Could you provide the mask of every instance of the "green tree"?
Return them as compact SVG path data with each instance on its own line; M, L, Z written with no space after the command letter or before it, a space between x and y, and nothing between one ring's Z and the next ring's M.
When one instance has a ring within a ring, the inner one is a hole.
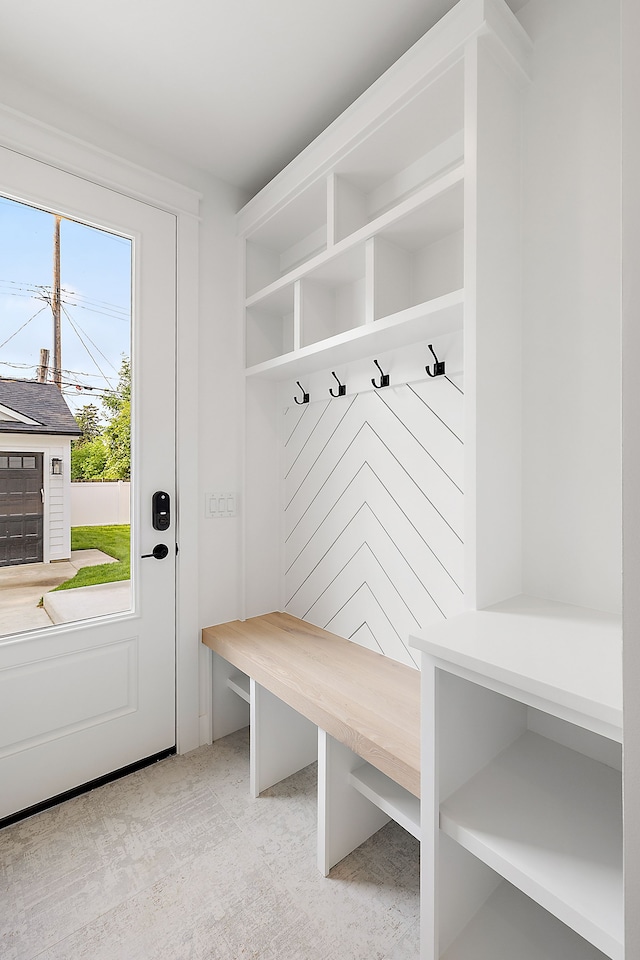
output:
M103 427L98 407L94 403L89 403L80 408L74 417L77 423L82 432L80 437L73 441L76 446L95 440L101 434Z
M107 456L107 449L101 437L97 437L92 440L72 446L71 457L71 481L77 481L103 479Z
M71 480L130 480L130 441L131 391L131 369L130 360L124 357L121 364L118 384L114 393L104 397L102 402L106 426L102 426L102 418L99 409L93 404L84 405L75 417L82 432L81 436L73 441L71 455Z
M103 437L107 450L107 457L104 469L104 478L112 480L130 480L131 468L131 367L129 358L123 358L119 374L118 386L114 394L104 398L103 404L106 409L109 422L104 430Z

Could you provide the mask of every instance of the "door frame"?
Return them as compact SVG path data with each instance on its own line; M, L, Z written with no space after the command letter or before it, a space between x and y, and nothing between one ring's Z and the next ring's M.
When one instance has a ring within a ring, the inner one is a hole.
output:
M21 154L130 197L152 205L175 215L177 229L176 298L176 538L180 548L176 563L176 724L177 752L185 753L209 741L209 702L203 703L203 717L200 706L200 673L206 679L210 668L199 643L198 592L198 474L193 462L193 451L198 449L198 424L192 413L198 402L198 385L194 370L198 357L199 212L201 193L12 109L0 105L0 145Z

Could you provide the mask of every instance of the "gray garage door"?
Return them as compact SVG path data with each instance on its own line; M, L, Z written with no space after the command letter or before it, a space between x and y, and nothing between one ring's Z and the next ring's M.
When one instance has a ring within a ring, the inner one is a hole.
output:
M0 566L38 562L43 561L43 454L34 453L0 452Z

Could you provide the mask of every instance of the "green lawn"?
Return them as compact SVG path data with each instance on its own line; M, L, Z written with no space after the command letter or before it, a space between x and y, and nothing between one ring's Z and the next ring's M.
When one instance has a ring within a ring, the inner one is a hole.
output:
M74 577L54 589L61 590L130 579L130 525L83 526L71 528L71 550L98 549L119 561L118 563L107 563L80 569Z

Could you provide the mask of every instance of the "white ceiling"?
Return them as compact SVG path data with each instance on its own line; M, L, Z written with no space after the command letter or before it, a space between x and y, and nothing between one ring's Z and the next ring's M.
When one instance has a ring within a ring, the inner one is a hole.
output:
M2 4L0 35L1 73L72 108L83 112L254 194L425 32L454 4L455 0L90 0L24 0ZM512 9L520 9L526 0L507 0Z

